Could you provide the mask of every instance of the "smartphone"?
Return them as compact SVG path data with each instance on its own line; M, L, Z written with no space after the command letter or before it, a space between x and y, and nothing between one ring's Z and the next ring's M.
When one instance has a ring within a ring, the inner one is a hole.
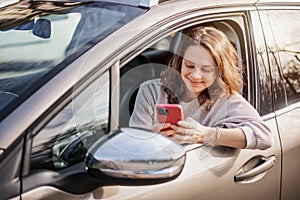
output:
M176 125L177 125L178 121L184 120L183 119L183 112L181 106L178 104L157 104L156 108L157 112L157 115L159 123L170 123Z

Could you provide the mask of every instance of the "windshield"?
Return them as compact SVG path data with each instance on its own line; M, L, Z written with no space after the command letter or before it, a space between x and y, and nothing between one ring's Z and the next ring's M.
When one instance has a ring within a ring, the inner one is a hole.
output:
M122 26L145 11L141 8L106 2L93 2L89 3L85 2L35 2L21 1L20 3L0 9L0 106L0 121L30 95L57 73L90 48Z

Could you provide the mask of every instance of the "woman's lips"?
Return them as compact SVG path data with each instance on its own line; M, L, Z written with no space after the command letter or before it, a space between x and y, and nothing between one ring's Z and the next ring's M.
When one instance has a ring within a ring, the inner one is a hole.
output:
M204 82L206 81L194 81L190 79L188 79L191 86L194 87L200 86L206 83Z

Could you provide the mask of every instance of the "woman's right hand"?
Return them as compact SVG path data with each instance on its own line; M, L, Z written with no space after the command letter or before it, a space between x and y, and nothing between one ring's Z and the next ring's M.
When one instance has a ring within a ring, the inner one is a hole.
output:
M154 125L154 131L168 137L170 137L177 133L177 131L175 129L171 128L171 124L169 123L161 123L163 124L158 124ZM174 126L173 124L172 126Z

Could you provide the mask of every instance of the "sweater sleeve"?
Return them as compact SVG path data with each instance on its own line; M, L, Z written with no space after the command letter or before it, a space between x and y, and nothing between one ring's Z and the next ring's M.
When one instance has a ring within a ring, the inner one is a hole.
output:
M145 128L143 129L153 130L154 118L154 108L155 102L154 97L149 84L142 84L138 92L135 103L133 112L130 119L129 124L130 127Z
M261 118L259 114L252 105L247 102L242 96L238 95L234 95L234 97L228 99L220 105L216 107L220 107L215 113L218 119L213 123L217 125L223 124L222 125L228 128L240 128L245 135L247 144L245 148L250 149L266 149L272 146L272 138L270 129L267 125Z

